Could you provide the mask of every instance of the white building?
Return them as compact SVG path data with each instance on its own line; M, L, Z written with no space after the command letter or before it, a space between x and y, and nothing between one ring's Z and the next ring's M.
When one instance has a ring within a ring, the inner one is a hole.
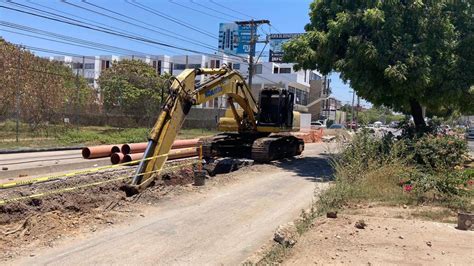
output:
M321 74L313 70L307 70L293 71L293 64L287 63L262 62L255 65L255 74L253 78L252 91L253 89L254 96L258 96L260 90L266 87L273 87L284 88L295 94L295 106L297 111L306 112L309 110L305 106L309 104L310 84L310 80L317 80L321 79Z
M178 55L174 56L162 55L132 56L124 56L108 55L77 57L66 56L50 57L49 60L61 61L70 66L73 72L84 77L90 86L96 89L100 93L97 81L102 71L103 70L111 67L114 62L126 59L142 60L152 66L158 74L168 73L175 76L180 74L185 68L220 68L225 64L233 69L237 70L246 78L248 78L248 64L241 59L223 54L225 55ZM262 88L269 87L277 87L287 89L295 93L295 102L296 110L305 112L309 109L305 107L309 104L310 84L310 80L317 80L322 78L318 72L309 70L293 71L293 64L268 62L258 62L254 68L254 72L252 90L255 98L258 99L259 93ZM227 104L226 97L221 97L201 105L202 108L226 108ZM196 83L200 81L202 77L197 77Z

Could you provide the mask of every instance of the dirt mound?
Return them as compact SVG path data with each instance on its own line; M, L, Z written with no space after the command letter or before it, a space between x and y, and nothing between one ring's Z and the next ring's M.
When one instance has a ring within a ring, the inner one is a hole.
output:
M85 231L94 231L101 227L109 226L128 215L132 215L134 209L144 203L149 204L169 193L169 190L176 186L190 184L193 180L193 165L188 165L183 168L164 174L158 178L153 187L149 188L145 192L127 199L124 192L119 189L127 180L114 180L124 176L131 176L135 169L131 168L118 169L99 173L81 175L58 181L15 188L0 192L0 199L8 199L27 196L50 191L62 191L61 193L53 194L42 197L23 200L10 203L0 206L0 255L0 260L6 260L17 256L21 253L27 252L39 246L53 246L55 241L65 236L75 235ZM99 185L72 190L68 188L81 186L101 181L111 181Z

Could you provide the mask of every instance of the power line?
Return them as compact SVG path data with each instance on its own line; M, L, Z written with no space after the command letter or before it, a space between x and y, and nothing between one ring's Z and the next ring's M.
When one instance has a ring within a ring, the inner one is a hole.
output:
M153 8L137 2L135 0L131 1L129 0L125 0L125 2L136 7L149 12L163 18L173 22L184 27L188 28L205 35L210 37L214 39L218 39L216 36L211 33L202 29L195 27L191 24L179 19L170 16Z
M198 41L194 41L190 39L183 35L177 34L169 30L158 27L153 25L133 18L124 14L116 12L112 10L93 4L83 0L84 3L106 11L129 19L148 26L150 27L145 27L135 23L127 21L123 19L112 16L75 4L65 1L67 0L62 0L61 2L75 7L81 9L103 16L109 18L143 29L179 40L189 42L202 47L213 50L215 49L214 47L202 42ZM164 33L161 31L171 32L173 34ZM176 35L181 37L172 36L172 34Z
M10 1L9 3L14 5L21 6L24 8L30 9L44 13L53 15L53 16L69 20L94 27L105 30L109 30L109 28L116 28L114 27L103 24L105 27L98 26L90 23L85 23L82 21L74 19L60 15L47 11L25 5L14 3ZM132 34L131 35L132 37L133 33L125 31L121 32L119 31L115 31L115 32L123 34L128 33ZM163 50L172 52L173 51L169 50L161 47L159 48ZM138 36L145 38L147 38L143 36L139 35ZM20 11L16 10L19 12L24 12L20 10ZM71 14L65 13L69 16ZM33 13L29 13L30 15ZM38 5L40 4L35 4ZM149 45L151 44L146 44Z
M210 2L220 7L231 11L245 16L251 19L255 19L255 18L251 16L234 9L228 7L228 6L220 4L213 0L210 0ZM241 20L243 19L238 19Z
M50 12L39 9L25 5L14 3L10 1L11 4L19 5L26 8L31 9L56 16L82 24L85 24L90 26L97 27L103 30L110 31L109 27L110 28L114 28L117 29L116 27L110 26L102 23L98 23L106 26L106 28L102 27L89 23L85 23L82 21L63 16ZM230 56L237 57L240 59L245 60L245 57L240 56L236 54L221 51L212 47L208 48L211 49L217 52L225 54ZM140 37L144 39L148 38L142 35L138 35L127 31L114 31L121 34L127 33L131 33L127 35L136 37L136 35ZM197 52L200 53L205 54L209 56L213 56L214 55L208 53L202 52ZM173 53L175 53L174 52L161 47L162 50L169 51ZM70 16L71 16L71 14L59 11L60 13L64 13ZM92 12L102 14L102 13L95 11L92 10ZM150 39L157 42L161 42L161 41L153 39ZM85 9L89 11L89 9L81 7L79 8ZM46 7L46 8L51 9L57 11L57 10L50 8ZM151 44L145 43L146 45L150 45ZM65 2L67 4L71 4L66 2ZM142 26L137 25L140 27ZM38 5L40 4L35 4ZM138 40L133 40L136 41ZM144 41L139 41L142 42Z
M208 13L191 7L172 1L174 0L169 0L170 3L183 7L183 8L191 10L199 13L204 14L210 17L212 17L229 22L230 21L229 19L214 15L215 14Z
M133 53L145 55L147 54L141 52L108 45L89 41L64 35L54 33L22 25L18 24L11 23L0 20L0 26L2 26L28 32L52 37L63 40L68 42L63 42L43 37L37 36L28 35L23 33L14 32L14 33L28 36L32 37L46 40L59 42L71 45L79 46L87 48L93 48L97 50L100 50L108 52L118 53L126 55L127 54L133 54Z
M197 5L205 8L220 14L224 14L223 15L231 17L238 20L242 20L244 19L228 14L216 9L212 8L208 6L206 6L193 0L190 0L190 2Z
M0 5L0 8L2 8L34 16L39 17L58 22L79 27L105 33L116 36L122 37L133 40L137 40L143 42L154 44L175 49L199 54L203 54L211 56L215 56L215 55L195 50L165 43L131 35L124 34L115 32L108 30L100 29L85 25L68 21L63 20L56 18L46 16L10 7ZM244 57L234 55L232 56L239 57L245 59Z
M79 16L66 12L46 6L42 5L38 3L35 3L30 0L26 1L30 3L47 9L55 11L59 13L64 14L70 17L75 17L85 21L87 21L110 28L117 30L118 30L118 32L130 34L134 34L133 32L128 31L109 25L92 20ZM164 51L166 51L174 54L177 52L164 48L159 47ZM146 38L147 37L139 34L135 34L136 35L140 37ZM147 45L151 47L156 47L156 46L146 43L144 44Z

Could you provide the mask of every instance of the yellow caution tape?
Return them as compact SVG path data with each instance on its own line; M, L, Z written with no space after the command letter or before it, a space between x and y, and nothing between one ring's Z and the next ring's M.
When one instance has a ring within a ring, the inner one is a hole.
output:
M129 175L107 180L95 182L77 186L60 189L48 191L31 195L18 197L14 198L0 200L0 206L3 205L14 202L24 200L43 197L62 193L74 191L79 189L91 187L117 181L122 180L133 177ZM158 172L162 170L166 170L178 168L182 168L182 167L194 164L196 162L190 162L192 163L182 164L165 168L144 173L139 175L143 175Z
M143 160L146 161L157 158L168 156L168 154L162 154L164 155L159 155L143 159L136 160L125 163L118 164L99 167L70 172L68 173L55 175L40 177L27 180L22 180L0 184L0 189L4 189L9 188L26 185L45 182L60 179L67 177L71 177L76 175L83 174L91 173L99 171L104 170L115 168L122 166L125 166L139 162Z

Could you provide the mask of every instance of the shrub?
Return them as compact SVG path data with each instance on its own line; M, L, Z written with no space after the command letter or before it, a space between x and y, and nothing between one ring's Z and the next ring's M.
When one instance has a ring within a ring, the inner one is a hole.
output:
M437 169L441 170L446 169L454 169L454 167L461 164L465 161L465 157L468 152L468 148L466 142L463 140L454 136L440 136L426 135L420 138L408 141L412 149L413 157L415 163L429 169Z
M364 131L355 136L352 142L344 148L342 152L335 157L332 164L335 170L335 184L322 195L318 203L319 212L337 209L352 200L364 200L402 203L433 201L453 208L472 209L472 185L474 174L469 171L460 171L457 166L463 163L464 157L467 150L466 143L461 139L451 136L436 137L429 135L418 138L397 140L388 135L382 138L377 138Z

